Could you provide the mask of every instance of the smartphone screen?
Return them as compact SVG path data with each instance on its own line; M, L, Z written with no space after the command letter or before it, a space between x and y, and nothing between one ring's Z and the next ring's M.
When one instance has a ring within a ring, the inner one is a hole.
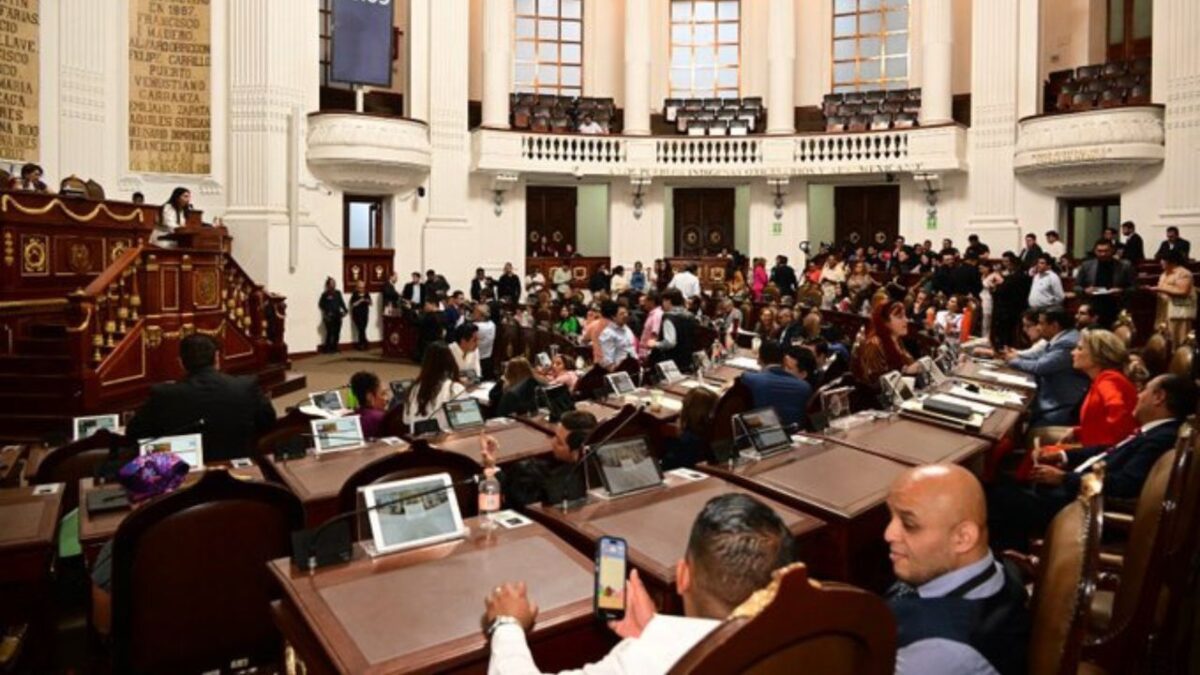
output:
M623 618L625 613L625 595L627 547L624 539L604 536L600 538L597 547L595 574L595 612L598 618L605 620L615 620Z

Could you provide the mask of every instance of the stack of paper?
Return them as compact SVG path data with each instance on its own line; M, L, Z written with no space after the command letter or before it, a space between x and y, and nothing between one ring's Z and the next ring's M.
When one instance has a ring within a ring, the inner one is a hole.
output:
M1036 386L1035 382L1028 378L1020 375L1005 373L987 369L982 369L978 372L980 376L1000 383L1031 388Z

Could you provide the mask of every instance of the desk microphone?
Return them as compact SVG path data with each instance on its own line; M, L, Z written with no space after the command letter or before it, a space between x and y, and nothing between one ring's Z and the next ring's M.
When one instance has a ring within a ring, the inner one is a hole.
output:
M299 530L292 533L292 560L294 565L301 570L310 571L333 564L350 561L352 554L351 536L347 520L363 514L447 490L451 490L468 485L477 485L483 478L477 474L470 477L428 490L412 494L406 494L367 508L359 508L338 514L315 528ZM323 536L332 532L332 536Z
M575 473L580 467L584 467L585 489L585 499L588 488L587 481L586 461L594 455L597 449L609 441L643 411L647 408L647 403L643 401L635 406L625 406L621 410L632 409L633 413L623 420L601 440L595 443L584 444L582 455L571 468L564 480L564 493L562 505L562 509L565 513L569 508L569 501L567 497L567 489Z
M179 426L157 436L144 440L113 434L110 439L109 452L104 461L97 465L92 478L98 482L107 482L115 478L124 463L138 455L122 455L121 450L130 448L137 449L144 445L156 442L162 439L205 428L206 422L203 417Z

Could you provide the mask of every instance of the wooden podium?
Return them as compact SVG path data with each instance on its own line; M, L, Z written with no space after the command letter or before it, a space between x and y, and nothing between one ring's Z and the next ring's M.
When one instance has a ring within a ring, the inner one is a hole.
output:
M180 248L222 252L223 253L231 253L231 238L226 227L222 226L213 227L189 223L187 225L177 228L169 235L165 235L161 238L175 242L176 246Z

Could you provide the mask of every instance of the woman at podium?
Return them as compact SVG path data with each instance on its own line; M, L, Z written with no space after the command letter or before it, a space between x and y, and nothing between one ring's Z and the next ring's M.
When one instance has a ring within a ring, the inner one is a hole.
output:
M155 243L161 247L170 248L175 246L174 242L163 237L173 233L175 229L184 225L187 218L187 214L191 207L191 191L183 187L175 187L168 201L162 206L158 223L156 229Z

